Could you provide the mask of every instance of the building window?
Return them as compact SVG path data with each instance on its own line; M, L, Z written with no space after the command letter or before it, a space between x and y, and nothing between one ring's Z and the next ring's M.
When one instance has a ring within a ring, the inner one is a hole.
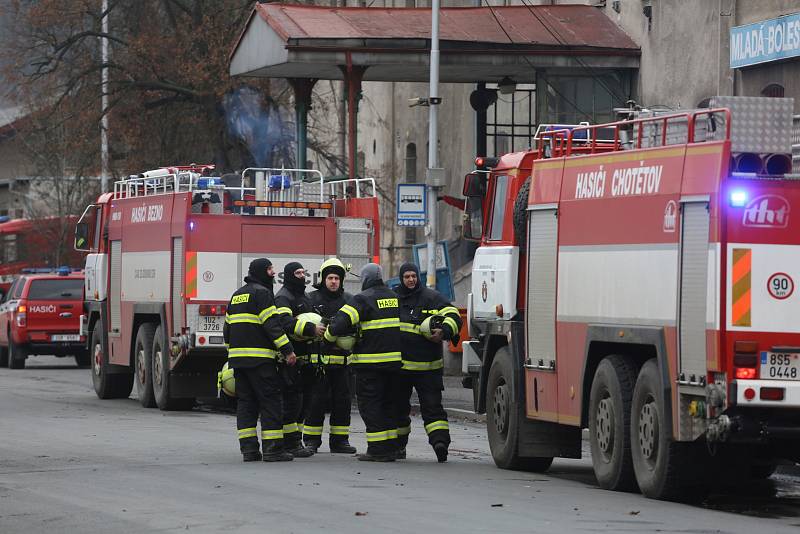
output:
M768 85L762 90L761 95L765 97L783 98L785 94L785 90L782 85L773 83Z

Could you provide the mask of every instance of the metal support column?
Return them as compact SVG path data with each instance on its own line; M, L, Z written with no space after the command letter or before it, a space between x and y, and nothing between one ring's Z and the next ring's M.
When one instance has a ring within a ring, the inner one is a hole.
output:
M311 99L313 87L317 81L316 79L300 78L290 78L288 80L293 90L295 105L296 137L296 168L303 169L307 167L307 138L308 132L307 128L308 114L311 108Z
M347 62L346 66L340 67L344 72L347 95L348 129L348 176L351 180L357 177L357 127L358 103L361 97L361 83L366 67L356 66L352 65L352 58L350 52L346 53Z

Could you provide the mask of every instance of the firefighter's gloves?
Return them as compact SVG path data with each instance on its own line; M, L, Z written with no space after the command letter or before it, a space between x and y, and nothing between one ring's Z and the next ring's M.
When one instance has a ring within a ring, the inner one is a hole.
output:
M431 333L430 341L434 343L440 343L443 341L444 337L444 333L443 329L439 328L435 329L433 329Z
M315 337L318 338L322 338L327 330L327 326L324 324L320 324L315 326Z

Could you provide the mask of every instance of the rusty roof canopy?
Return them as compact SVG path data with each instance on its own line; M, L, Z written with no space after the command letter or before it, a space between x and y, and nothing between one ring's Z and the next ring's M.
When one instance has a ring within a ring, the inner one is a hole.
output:
M428 81L431 17L430 8L338 8L277 4L257 4L231 54L230 75L288 78L343 79L341 67L347 64L349 54L352 65L367 67L363 77L364 81ZM495 82L508 75L520 83L534 82L536 69L601 69L638 68L640 52L638 45L599 10L585 5L551 5L463 8L442 8L440 14L440 81L445 82Z

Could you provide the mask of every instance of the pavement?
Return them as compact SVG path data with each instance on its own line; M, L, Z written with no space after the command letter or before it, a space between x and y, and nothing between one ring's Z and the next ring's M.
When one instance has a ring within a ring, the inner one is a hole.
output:
M321 452L312 458L283 464L241 463L235 436L235 420L231 414L208 405L188 412L167 412L142 408L135 398L103 401L94 396L89 371L76 369L71 361L39 356L30 360L26 370L0 369L0 533L77 532L81 533L221 531L270 533L322 531L356 533L434 531L438 533L609 532L649 532L796 533L800 524L800 485L794 477L779 476L719 495L701 505L693 506L649 500L640 495L599 490L595 482L588 453L580 460L557 460L546 474L499 470L491 460L484 425L454 417L451 426L453 442L447 464L436 463L418 416L413 418L407 460L386 464L363 463L352 457ZM354 412L351 440L362 451L365 444L363 421ZM463 392L454 387L444 398L463 403Z

